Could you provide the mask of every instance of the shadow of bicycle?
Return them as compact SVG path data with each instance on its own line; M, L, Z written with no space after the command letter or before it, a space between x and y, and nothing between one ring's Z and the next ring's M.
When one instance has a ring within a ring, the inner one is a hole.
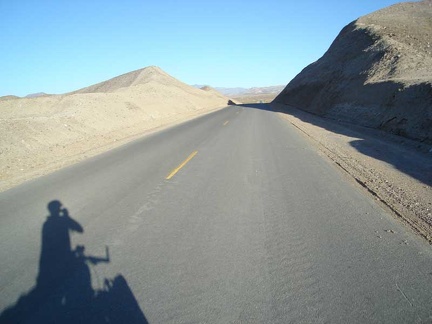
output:
M140 323L148 323L125 278L120 274L113 279L105 279L102 288L96 290L92 288L90 266L95 266L100 263L110 263L109 248L106 247L106 255L102 257L89 256L85 255L85 247L81 245L72 250L70 236L71 232L83 233L84 229L78 222L71 218L67 209L62 207L61 201L55 200L48 204L49 215L42 227L42 243L38 275L36 285L27 293L22 295L15 304L4 310L0 316L0 323Z

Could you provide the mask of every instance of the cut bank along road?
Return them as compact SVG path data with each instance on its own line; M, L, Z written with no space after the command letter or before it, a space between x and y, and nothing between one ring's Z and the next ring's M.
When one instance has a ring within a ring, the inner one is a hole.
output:
M234 322L271 323L402 323L427 322L432 316L432 254L429 246L414 235L349 181L289 124L268 110L244 107L230 107L133 142L114 150L0 194L0 233L1 247L0 306L3 311L2 319L19 318L25 313L28 320L98 322L120 320L141 323L230 323ZM46 209L51 201L60 201L71 217L66 218L62 209L51 202L51 212ZM62 220L49 227L53 219Z

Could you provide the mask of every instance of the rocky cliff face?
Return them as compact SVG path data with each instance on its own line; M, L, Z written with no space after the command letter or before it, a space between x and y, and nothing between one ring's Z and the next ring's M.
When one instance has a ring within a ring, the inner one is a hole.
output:
M386 8L360 18L346 26L340 33L324 56L307 67L293 79L275 100L275 102L294 106L312 113L371 127L382 129L386 131L418 140L432 143L432 0L418 2L402 3Z

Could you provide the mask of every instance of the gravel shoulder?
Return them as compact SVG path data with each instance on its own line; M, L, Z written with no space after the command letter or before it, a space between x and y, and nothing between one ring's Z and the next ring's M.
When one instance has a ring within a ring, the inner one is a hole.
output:
M279 112L280 116L285 119L297 128L317 146L322 155L327 157L358 183L369 194L376 200L392 211L397 218L408 225L417 233L432 243L432 155L431 148L424 144L377 130L319 117L290 106L272 104L273 109Z

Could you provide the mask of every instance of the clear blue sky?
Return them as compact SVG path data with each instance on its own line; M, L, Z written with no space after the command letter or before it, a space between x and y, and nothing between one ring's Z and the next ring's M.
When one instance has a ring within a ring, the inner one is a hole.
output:
M222 0L218 1L194 0L116 0L75 0L71 1L55 0L0 0L0 96L12 94L22 96L35 92L62 93L78 89L145 66L156 65L182 81L191 84L208 84L212 86L229 87L239 86L244 87L286 84L307 65L321 57L342 28L358 17L400 1L388 0L354 0L350 1L330 0L326 1L312 0L291 1L287 0Z

